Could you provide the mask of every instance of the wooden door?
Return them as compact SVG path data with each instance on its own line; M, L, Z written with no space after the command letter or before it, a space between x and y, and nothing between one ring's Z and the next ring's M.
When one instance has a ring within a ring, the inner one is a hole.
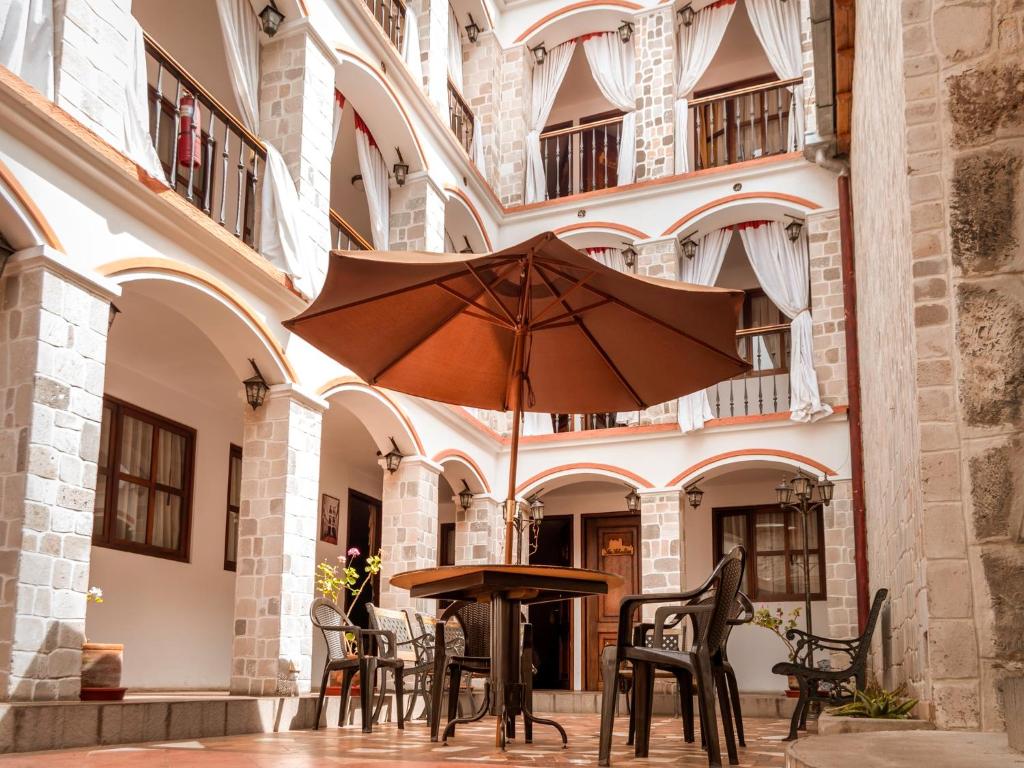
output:
M584 567L616 574L623 578L622 587L610 589L609 594L587 598L584 602L584 682L587 690L599 690L602 684L599 663L601 650L608 644L615 644L616 638L619 603L624 596L641 593L641 550L639 517L635 515L617 515L585 517L583 527Z

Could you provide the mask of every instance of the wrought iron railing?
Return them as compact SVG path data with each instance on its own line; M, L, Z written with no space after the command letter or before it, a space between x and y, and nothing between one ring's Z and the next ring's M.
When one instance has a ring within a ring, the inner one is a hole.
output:
M212 219L252 247L258 242L259 196L267 153L261 141L253 134L151 37L146 33L147 75L149 88L150 132L155 148L169 180L178 193Z
M723 166L765 156L797 150L796 137L791 137L789 122L793 97L792 86L802 84L802 78L793 78L689 100L689 110L693 137L694 169Z
M448 84L448 100L451 129L468 154L471 150L475 118L472 111L454 84L449 79Z
M790 407L790 386L789 363L791 337L789 323L740 330L736 333L739 355L752 364L752 370L742 375L719 383L707 389L711 409L715 418L778 413L788 411Z
M373 250L372 245L364 238L343 218L335 210L330 209L331 248L335 250Z
M547 198L551 199L616 186L619 150L622 128L622 115L581 125L542 133L540 137L542 154L547 181Z
M611 412L607 413L575 414L552 414L553 429L557 433L576 432L611 428L622 425L617 418L618 414Z
M404 37L406 29L406 7L402 0L364 0L367 7L388 38L398 50L402 50Z

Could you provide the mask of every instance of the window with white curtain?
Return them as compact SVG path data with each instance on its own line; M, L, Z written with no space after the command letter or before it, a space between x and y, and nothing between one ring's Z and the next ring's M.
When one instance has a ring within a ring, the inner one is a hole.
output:
M228 483L224 566L225 570L235 571L237 566L237 553L240 505L240 492L242 457L242 447L232 444L229 450Z
M94 512L93 544L182 561L188 561L195 437L195 430L111 397L105 397L102 422Z

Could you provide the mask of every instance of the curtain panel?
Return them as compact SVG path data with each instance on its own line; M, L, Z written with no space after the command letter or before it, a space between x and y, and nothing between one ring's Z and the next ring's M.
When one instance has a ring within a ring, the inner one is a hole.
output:
M54 99L54 60L55 12L53 0L0 0L0 64L31 85L50 100Z
M463 93L463 69L462 48L459 23L454 9L449 4L448 13L448 48L447 52L448 66L448 76L459 92Z
M674 151L676 174L694 170L690 156L689 115L688 100L692 92L710 64L720 45L735 8L735 0L724 0L713 4L696 13L690 26L679 24L677 38L675 122Z
M718 279L727 250L732 238L732 228L723 228L711 232L701 238L697 252L692 259L680 257L680 281L703 286L714 286ZM677 400L677 418L681 431L685 433L703 428L706 421L714 417L710 404L706 389L683 396Z
M616 31L602 34L587 36L582 44L594 79L605 98L624 113L618 152L617 185L631 184L635 179L636 151L636 113L635 52L633 44L623 43Z
M419 84L423 84L423 76L418 19L411 6L406 5L405 26L401 50L401 56Z
M150 118L145 47L142 26L132 17L129 32L131 48L125 87L125 109L122 114L124 130L124 149L127 156L131 159L151 177L169 185L167 176L155 147L149 131Z
M802 76L802 60L800 3L775 0L746 0L746 8L755 32L773 69L780 79L791 79ZM789 88L792 99L788 123L788 148L792 151L803 147L804 129L804 86L798 85Z
M542 202L546 196L547 183L541 147L540 135L546 124L559 89L567 71L576 45L575 41L569 41L548 52L543 63L533 67L530 106L528 114L528 131L526 137L526 172L525 203Z
M790 241L782 222L770 221L740 229L740 235L751 265L766 295L791 321L790 395L792 420L803 422L815 421L830 414L833 410L821 401L813 359L812 321L809 304L809 261L805 227L796 242Z
M355 137L358 160L369 211L372 239L376 250L388 250L390 246L390 199L389 176L387 165L365 122L356 113L355 120L356 126Z

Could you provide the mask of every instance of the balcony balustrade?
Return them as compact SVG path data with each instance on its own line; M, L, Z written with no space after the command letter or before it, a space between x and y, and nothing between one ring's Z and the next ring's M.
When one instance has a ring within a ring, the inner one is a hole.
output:
M706 389L714 418L724 418L785 412L790 409L790 384L789 367L791 336L789 323L740 330L737 334L738 353L753 366L751 371L720 383Z
M610 187L617 186L617 167L622 128L622 115L579 125L541 133L541 149L547 181L547 199L554 199Z
M366 5L377 22L395 47L401 52L406 28L406 5L400 0L364 0Z
M689 100L689 111L692 128L695 169L719 167L774 154L782 154L798 149L790 137L788 121L792 106L792 86L802 84L802 78L793 78Z
M147 34L145 38L150 115L150 134L162 165L174 189L185 199L248 245L254 247L258 242L259 196L267 153L261 141L253 134L155 41Z
M467 153L470 153L473 138L475 117L472 111L454 84L449 79L448 84L448 98L450 122L451 129Z
M373 250L372 245L366 240L339 214L331 208L330 213L331 248L335 250Z

